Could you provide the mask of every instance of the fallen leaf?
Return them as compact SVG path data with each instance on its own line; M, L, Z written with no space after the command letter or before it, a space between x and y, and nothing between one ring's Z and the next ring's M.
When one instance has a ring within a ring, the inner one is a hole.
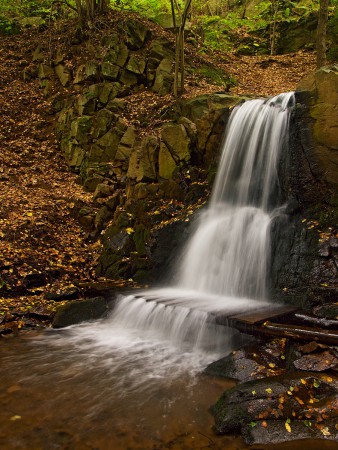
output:
M21 418L21 416L19 415L15 415L11 417L10 420L13 421L20 420Z

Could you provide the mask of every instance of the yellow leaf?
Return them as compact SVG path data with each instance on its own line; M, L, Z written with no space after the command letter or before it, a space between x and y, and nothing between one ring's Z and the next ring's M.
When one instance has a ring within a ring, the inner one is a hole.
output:
M275 364L273 363L269 363L269 367L272 368L276 367L275 366Z
M285 427L288 432L291 433L292 429L291 431L291 427L289 423L285 422Z
M129 227L127 228L126 229L127 234L129 234L129 235L133 233L134 233L135 230L133 228Z
M27 212L26 214L28 217L32 217L33 215L33 213L31 212Z
M303 399L302 401L299 397L295 397L296 401L301 405L304 405Z
M273 393L272 392L272 389L271 388L268 388L264 390L269 394Z
M306 380L302 379L301 380L300 379L301 383L305 385L306 384Z
M15 415L11 417L10 420L13 421L20 420L21 418L21 416L19 415Z
M331 434L329 431L328 427L325 427L320 430L324 436L330 436Z

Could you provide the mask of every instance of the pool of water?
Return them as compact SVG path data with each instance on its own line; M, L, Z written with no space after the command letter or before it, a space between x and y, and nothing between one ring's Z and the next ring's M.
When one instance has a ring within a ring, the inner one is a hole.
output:
M249 448L236 436L216 436L212 431L213 419L208 410L225 389L231 388L234 382L208 377L201 373L207 364L221 356L220 350L213 352L208 348L191 348L187 340L179 344L152 330L141 330L109 319L80 325L61 330L50 330L39 334L27 333L18 337L2 339L0 343L0 449L8 450L15 449L45 450L56 449L85 450L212 449L241 450ZM307 442L307 450L338 448L325 443ZM297 443L287 446L269 446L268 449L300 449L305 444ZM226 353L228 336L224 334L224 349Z

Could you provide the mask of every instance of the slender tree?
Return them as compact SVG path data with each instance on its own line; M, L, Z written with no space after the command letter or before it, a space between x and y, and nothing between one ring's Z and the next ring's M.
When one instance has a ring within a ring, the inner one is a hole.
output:
M277 35L276 26L277 28L277 17L279 9L279 0L271 0L271 12L270 33L270 55L274 55L275 51Z
M76 8L79 15L81 19L89 19L93 18L96 14L101 14L107 12L109 8L109 0L76 0Z
M179 12L175 9L174 0L171 0L171 9L173 21L173 25L175 29L176 36L175 55L175 63L174 86L174 96L176 97L184 92L185 61L184 60L184 33L186 22L191 5L192 0L186 0L185 5L183 11L180 16L180 20L178 21L176 16ZM179 81L180 79L180 88L179 90ZM179 26L176 25L179 22Z
M326 37L328 17L328 12L329 0L320 0L320 4L318 21L317 32L317 43L316 47L317 51L317 68L323 67L326 63Z

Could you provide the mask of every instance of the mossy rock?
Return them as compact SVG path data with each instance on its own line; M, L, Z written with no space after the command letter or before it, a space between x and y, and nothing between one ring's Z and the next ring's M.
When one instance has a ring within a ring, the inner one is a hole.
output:
M106 316L112 308L115 299L111 298L107 299L103 297L97 297L93 298L80 300L75 300L64 305L58 308L54 317L52 324L53 328L61 328L92 320L96 320L101 317Z

